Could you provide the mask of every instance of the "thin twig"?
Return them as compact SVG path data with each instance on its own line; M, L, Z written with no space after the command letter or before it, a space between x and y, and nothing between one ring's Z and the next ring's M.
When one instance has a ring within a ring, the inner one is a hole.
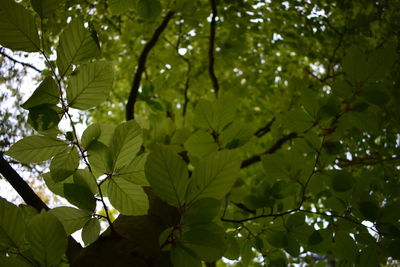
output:
M14 62L15 63L17 63L30 68L34 70L39 73L42 73L42 70L39 69L33 65L25 62L20 61L8 55L4 52L2 48L0 50L0 54L7 58L8 59Z
M218 96L219 88L219 84L216 76L214 70L214 60L215 62L214 53L215 44L216 26L216 18L218 14L217 11L216 0L210 0L211 4L212 16L210 26L209 46L208 55L209 62L208 69L209 74L216 96Z
M263 136L269 132L271 131L271 127L274 122L275 122L276 118L274 116L266 125L259 129L254 133L255 136L259 138Z
M255 155L241 162L241 168L245 168L251 165L260 161L261 161L261 157L262 155L271 154L275 152L282 147L282 145L288 141L297 137L298 137L298 134L294 132L291 133L283 136L279 139L267 150L261 154L257 155Z
M161 24L158 26L150 40L145 45L140 55L137 67L132 84L131 90L128 99L126 106L126 120L128 121L134 119L134 109L137 98L141 80L142 73L144 72L146 63L147 57L152 48L154 47L163 31L164 31L172 17L173 17L174 13L173 11L169 11L166 15Z

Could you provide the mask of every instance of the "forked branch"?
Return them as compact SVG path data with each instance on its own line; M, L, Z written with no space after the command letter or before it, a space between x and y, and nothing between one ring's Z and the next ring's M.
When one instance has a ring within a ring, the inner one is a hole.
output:
M162 33L166 28L174 13L173 11L169 11L166 15L162 22L156 29L153 34L151 38L146 44L143 49L140 55L137 67L132 84L131 90L128 99L126 106L126 120L128 121L134 119L134 109L137 98L141 80L142 75L145 70L145 66L148 55L151 50L156 44L159 38Z

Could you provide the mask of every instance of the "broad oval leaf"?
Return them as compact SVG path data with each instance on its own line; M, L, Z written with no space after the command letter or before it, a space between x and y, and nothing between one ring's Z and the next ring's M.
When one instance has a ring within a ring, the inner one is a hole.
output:
M175 153L168 149L159 147L149 155L145 167L146 178L158 196L163 200L170 204L170 205L178 207L183 205L185 201L185 194L189 181L187 167L184 161Z
M203 198L205 199L200 199L196 201L187 209L182 217L182 223L187 225L194 224L200 224L209 223L219 214L221 201L211 198Z
M93 194L87 187L76 184L71 184L67 183L65 184L64 185L64 195L67 200L72 204L82 209L90 211L94 211L96 207L96 200L93 195Z
M140 149L143 140L142 135L142 131L140 127L136 121L132 120L131 121L125 122L117 126L112 137L110 146L110 150L113 156L113 165L116 170L126 165L132 161Z
M145 163L147 159L148 153L144 153L136 157L129 163L117 171L115 177L118 177L123 178L138 185L146 186L150 185L145 176Z
M29 110L28 121L31 126L36 130L39 132L43 132L54 129L57 126L61 119L60 115L57 111L58 107L56 106L52 106L45 104L37 106L36 106L30 109Z
M87 149L88 149L92 141L96 140L100 137L101 133L101 128L99 124L98 123L94 123L87 127L83 133L81 139L81 146Z
M185 231L182 234L181 240L179 240L179 243L186 248L194 252L196 256L202 260L207 261L211 261L216 260L222 257L226 249L225 238L225 233L223 228L213 223L206 224L192 225Z
M0 44L4 46L13 50L19 51L32 52L36 52L40 50L40 42L34 18L32 14L26 9L22 5L18 4L13 0L2 0L0 7Z
M189 137L189 138L185 143L185 147L188 151L191 154L197 157L202 157L207 155L213 152L217 151L218 147L212 135L204 131L200 130L199 130Z
M120 178L110 178L108 182L108 187L107 191L109 199L111 203L115 208L119 210L121 214L128 215L143 215L147 214L149 206L148 198L142 187Z
M102 143L97 141L93 141L90 146L88 150L88 158L89 162L94 170L99 172L102 173L111 173L112 169L112 156L110 151L108 147Z
M200 259L199 259L195 256L193 252L182 246L178 244L171 249L171 260L173 264L174 267L184 267L188 266L195 267L201 267L202 265Z
M52 16L59 6L62 1L58 0L31 0L31 4L33 8L41 18L46 18Z
M67 235L61 223L55 216L48 212L43 212L33 217L29 225L29 231L27 237L27 239L30 245L30 249L34 257L39 261L42 266L50 266L55 265L60 262L66 250L67 246Z
M84 210L71 207L68 207L64 206L62 207L58 207L51 210L50 209L50 213L51 213L57 217L63 225L67 235L69 235L82 228L88 220L90 220L91 216L91 212Z
M235 182L240 170L240 159L236 152L225 150L214 153L199 162L196 166L192 177L189 184L186 196L186 200L191 203L195 200L208 197L211 198L221 199L230 191Z
M25 109L29 109L42 104L54 104L52 105L58 104L60 99L59 98L60 92L58 86L54 80L53 78L49 76L45 78L35 90L34 92L27 101L22 104L21 107Z
M56 155L52 160L50 166L50 172L52 177L55 182L63 181L64 180L74 173L77 168L78 168L80 159L79 154L79 153L76 147L74 145L74 147Z
M44 161L49 159L53 156L63 151L68 147L67 143L61 140L54 138L46 136L30 136L24 138L20 140L16 143L8 150L6 154L22 162L31 163L35 163Z
M23 219L21 211L19 208L0 197L0 247L10 247L17 248L21 246L24 242L25 230L25 223Z
M69 80L69 83L67 89L67 98L69 106L78 109L84 110L95 106L106 100L113 84L113 69L110 62L102 61L95 61L97 62L88 63L83 65L77 70L77 74L73 75Z
M85 187L91 191L94 196L97 193L98 189L96 179L92 173L87 169L77 169L73 176L74 185L75 184Z
M57 51L57 63L59 71L60 76L64 77L65 75L71 67L72 64L81 62L97 56L100 54L100 50L92 35L90 31L84 27L83 21L79 19L75 19L65 28L60 37L59 44Z
M84 241L85 245L87 245L93 242L99 237L100 231L101 229L100 224L98 219L92 218L85 224L82 230L82 240Z

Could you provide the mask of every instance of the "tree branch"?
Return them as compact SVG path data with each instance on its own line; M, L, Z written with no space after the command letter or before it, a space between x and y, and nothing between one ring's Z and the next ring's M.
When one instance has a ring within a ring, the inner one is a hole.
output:
M16 171L12 167L8 162L4 159L2 154L0 154L0 172L22 198L25 202L27 204L33 207L40 212L42 209L49 210L48 206L44 203L30 187ZM70 235L68 238L68 246L66 254L70 261L76 256L81 248L80 244L75 241Z
M255 136L259 138L268 133L269 132L270 132L272 124L275 122L276 118L274 116L266 125L259 129L254 133Z
M3 50L4 49L0 49L0 54L6 58L14 62L15 63L17 63L30 68L34 70L39 73L40 73L43 71L34 66L28 63L22 62L6 54Z
M242 160L241 168L245 168L251 165L260 161L261 161L261 157L262 155L271 154L275 152L282 147L282 145L288 141L297 137L298 137L298 134L294 132L291 133L283 136L279 139L267 150L261 154L257 155L255 155L243 161Z
M158 26L150 40L145 45L140 55L137 67L134 77L131 89L128 100L126 106L126 120L128 121L134 119L134 109L135 103L137 98L141 80L142 73L144 72L146 63L147 57L152 48L154 47L163 31L164 31L168 24L174 14L174 11L169 11L166 15L161 24Z
M216 76L214 70L214 60L215 62L214 53L215 41L216 27L216 23L217 11L216 0L210 0L211 4L212 16L210 26L209 48L208 53L209 64L208 69L209 75L215 92L216 96L218 96L219 88L219 84Z
M0 158L0 172L4 177L11 185L23 199L25 203L35 208L36 210L41 211L42 209L49 210L47 206L36 194L30 187L23 179L1 155Z

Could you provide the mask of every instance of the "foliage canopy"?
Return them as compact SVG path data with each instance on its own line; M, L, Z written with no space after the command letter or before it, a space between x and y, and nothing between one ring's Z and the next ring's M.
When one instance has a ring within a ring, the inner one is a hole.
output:
M400 3L396 1L338 1L178 0L34 0L28 1L0 0L0 39L3 71L11 62L39 72L39 83L30 98L15 109L27 116L28 127L24 137L7 149L6 156L25 164L46 162L47 166L41 176L50 190L74 205L48 209L5 159L1 158L0 171L27 203L18 207L0 197L0 266L203 266L293 266L302 262L314 266L376 266L400 259L400 219L399 140L400 124L399 55ZM10 53L38 55L46 65L44 71L17 60ZM76 109L84 115L89 125L81 134L77 130ZM81 247L70 235L79 230L85 247ZM23 73L17 71L2 78L4 82ZM69 123L68 130L58 125ZM1 135L16 135L2 131Z

